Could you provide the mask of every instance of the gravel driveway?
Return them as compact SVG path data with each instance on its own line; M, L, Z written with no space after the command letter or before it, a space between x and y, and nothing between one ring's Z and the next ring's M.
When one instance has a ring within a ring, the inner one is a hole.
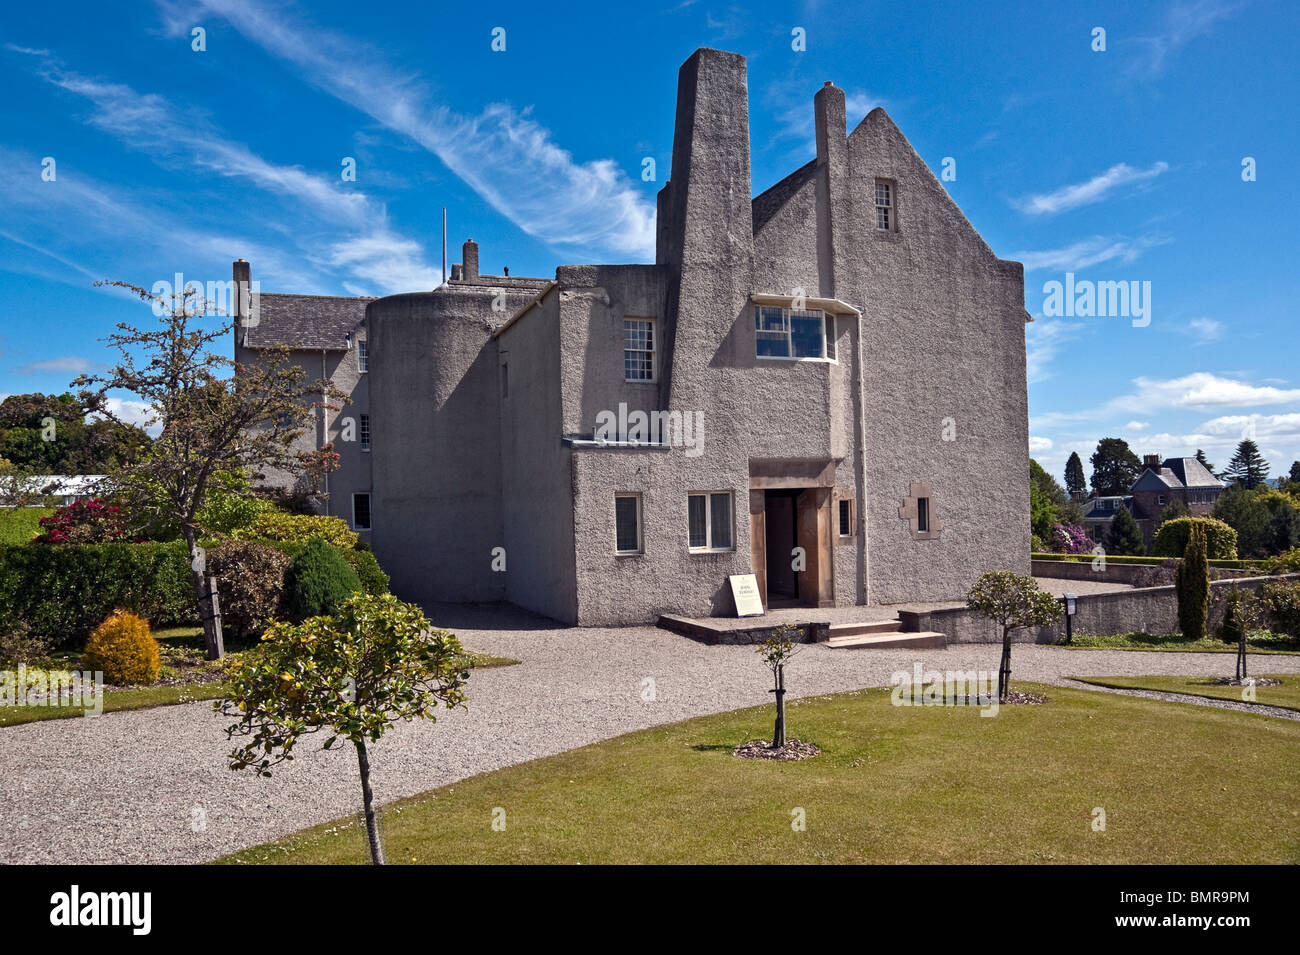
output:
M323 753L305 744L295 760L267 779L226 769L225 720L202 703L0 728L0 863L181 863L202 861L359 810L359 793L354 752L347 746ZM435 608L430 618L455 630L468 648L518 658L522 665L477 671L469 684L469 707L431 725L400 725L371 750L376 792L382 802L413 794L482 772L563 751L644 727L769 702L768 675L750 646L706 646L656 628L585 629L560 627L508 608ZM892 673L921 661L927 669L997 669L997 645L958 645L945 650L833 650L819 645L806 647L789 668L791 697L886 685ZM1013 654L1014 678L1052 683L1072 674L1220 674L1232 669L1229 655L1117 651L1077 651L1018 644ZM1300 672L1300 656L1254 657L1255 672ZM641 701L646 678L654 680L654 702Z

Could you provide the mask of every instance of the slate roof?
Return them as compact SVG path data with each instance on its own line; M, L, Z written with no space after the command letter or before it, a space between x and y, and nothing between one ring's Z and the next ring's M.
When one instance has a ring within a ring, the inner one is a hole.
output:
M1118 509L1118 505L1122 503L1125 507L1132 510L1132 496L1104 496L1091 498L1086 502L1084 515L1085 519L1101 520L1113 518ZM1113 505L1108 508L1103 506L1104 501Z
M1224 487L1223 483L1217 478L1194 456L1184 458L1170 458L1163 461L1162 468L1171 470L1184 487Z
M1162 466L1158 469L1147 467L1139 478L1132 486L1131 490L1157 490L1167 488L1180 488L1184 486L1173 470Z
M246 348L264 348L282 344L298 349L343 351L347 348L346 336L364 322L366 305L373 297L322 296L279 293L260 293L258 301L259 324L247 328Z

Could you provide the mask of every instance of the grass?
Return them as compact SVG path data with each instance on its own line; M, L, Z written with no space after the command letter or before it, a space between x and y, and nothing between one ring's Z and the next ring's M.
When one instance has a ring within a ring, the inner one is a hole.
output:
M1105 676L1071 677L1082 682L1119 689L1140 689L1180 693L1204 697L1280 707L1300 711L1300 674L1256 674L1282 680L1282 686L1256 686L1254 700L1244 700L1242 696L1243 687L1214 684L1209 678L1199 676Z
M1209 637L1196 641L1186 640L1182 634L1156 635L1138 632L1112 635L1095 635L1075 633L1070 644L1061 644L1067 649L1089 650L1094 649L1110 649L1150 651L1236 653L1237 645L1226 643L1214 637ZM1282 634L1274 634L1268 631L1257 631L1247 640L1247 653L1282 654L1300 654L1300 639Z
M103 713L165 706L221 698L227 689L224 680L225 668L254 642L227 641L227 656L221 661L206 660L202 627L157 628L153 633L160 645L162 665L159 684L136 687L104 687ZM0 728L44 720L84 717L82 706L0 706ZM516 664L520 661L470 651L465 654L463 666L477 669ZM62 651L39 663L42 667L75 670L80 668L80 653Z
M39 519L54 514L54 508L34 507L0 507L0 545L14 545L27 544L40 533Z
M771 706L725 713L641 731L540 760L494 771L383 807L387 854L393 863L1174 863L1294 863L1300 860L1300 723L1233 711L1017 682L1050 697L1047 705L1005 707L988 719L972 707L894 707L888 690L870 690L794 702L787 712L791 735L816 743L824 752L811 760L789 763L739 760L730 754L734 745L772 732ZM223 858L222 863L338 864L366 861L364 831L351 816ZM1096 806L1106 811L1106 831L1092 830ZM804 811L807 831L792 830L792 812ZM505 831L491 828L495 809L505 811Z

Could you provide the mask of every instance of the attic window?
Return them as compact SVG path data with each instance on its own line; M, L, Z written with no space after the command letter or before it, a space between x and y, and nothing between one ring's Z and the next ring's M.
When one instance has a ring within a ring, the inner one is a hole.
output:
M894 184L886 180L876 179L875 187L876 227L878 231L892 231L895 226Z

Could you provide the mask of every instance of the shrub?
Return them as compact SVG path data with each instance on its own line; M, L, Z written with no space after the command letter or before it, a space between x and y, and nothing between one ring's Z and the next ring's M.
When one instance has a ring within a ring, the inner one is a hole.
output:
M314 538L321 538L341 550L354 550L360 540L341 518L328 516L291 514L276 510L264 510L247 526L236 530L232 535L238 539L293 543L306 543Z
M32 636L26 624L21 621L7 621L0 624L0 667L14 667L20 664L32 664L44 658L49 653L49 643L44 639Z
M272 546L254 542L230 540L209 551L206 564L217 580L223 626L236 636L245 637L256 636L280 614L284 605L291 557Z
M184 544L135 544L113 543L51 546L0 546L0 620L23 623L34 637L47 640L54 649L81 649L94 627L116 608L124 608L160 625L196 623L197 611L191 587L190 562Z
M1256 603L1261 615L1268 623L1270 630L1300 638L1300 581L1270 581L1263 584L1257 592Z
M372 595L382 595L389 593L389 577L382 569L373 553L367 549L357 549L343 552L344 557L356 573L365 592Z
M151 634L147 621L127 611L117 609L95 629L87 643L82 662L83 669L103 672L105 682L115 685L145 684L157 681L162 667L158 643Z
M1141 555L1146 552L1142 533L1131 513L1125 506L1121 505L1117 510L1105 537L1105 549L1108 554L1127 555Z
M1264 568L1267 574L1271 575L1300 572L1300 548L1294 548L1271 558L1266 561Z
M1088 535L1084 527L1068 524L1055 524L1052 530L1052 542L1054 550L1068 554L1078 554L1091 553L1094 543Z
M54 508L32 507L2 507L0 511L0 544L28 544L41 532L40 519L54 515Z
M1202 527L1205 532L1209 559L1237 559L1237 532L1229 525L1216 519L1203 517L1185 517L1166 521L1160 527L1154 539L1151 553L1156 556L1181 557L1186 548L1191 527Z
M1223 598L1224 606L1223 620L1219 628L1219 637L1223 642L1234 645L1239 644L1244 637L1246 629L1245 606L1248 596L1247 592L1242 591L1234 587L1227 591Z
M58 508L52 515L39 519L41 531L33 542L48 544L70 544L101 543L128 540L125 519L119 507L96 498L77 502Z
M357 574L338 551L322 538L313 538L291 561L287 605L288 617L298 623L315 616L332 616L353 593L363 590Z
M1200 525L1191 527L1186 551L1176 573L1176 587L1180 628L1186 640L1195 641L1203 639L1206 633L1210 591L1208 559L1206 555L1206 532Z
M1132 586L1136 588L1167 586L1175 583L1177 569L1179 562L1169 558L1157 565L1139 568L1134 574L1132 580Z

